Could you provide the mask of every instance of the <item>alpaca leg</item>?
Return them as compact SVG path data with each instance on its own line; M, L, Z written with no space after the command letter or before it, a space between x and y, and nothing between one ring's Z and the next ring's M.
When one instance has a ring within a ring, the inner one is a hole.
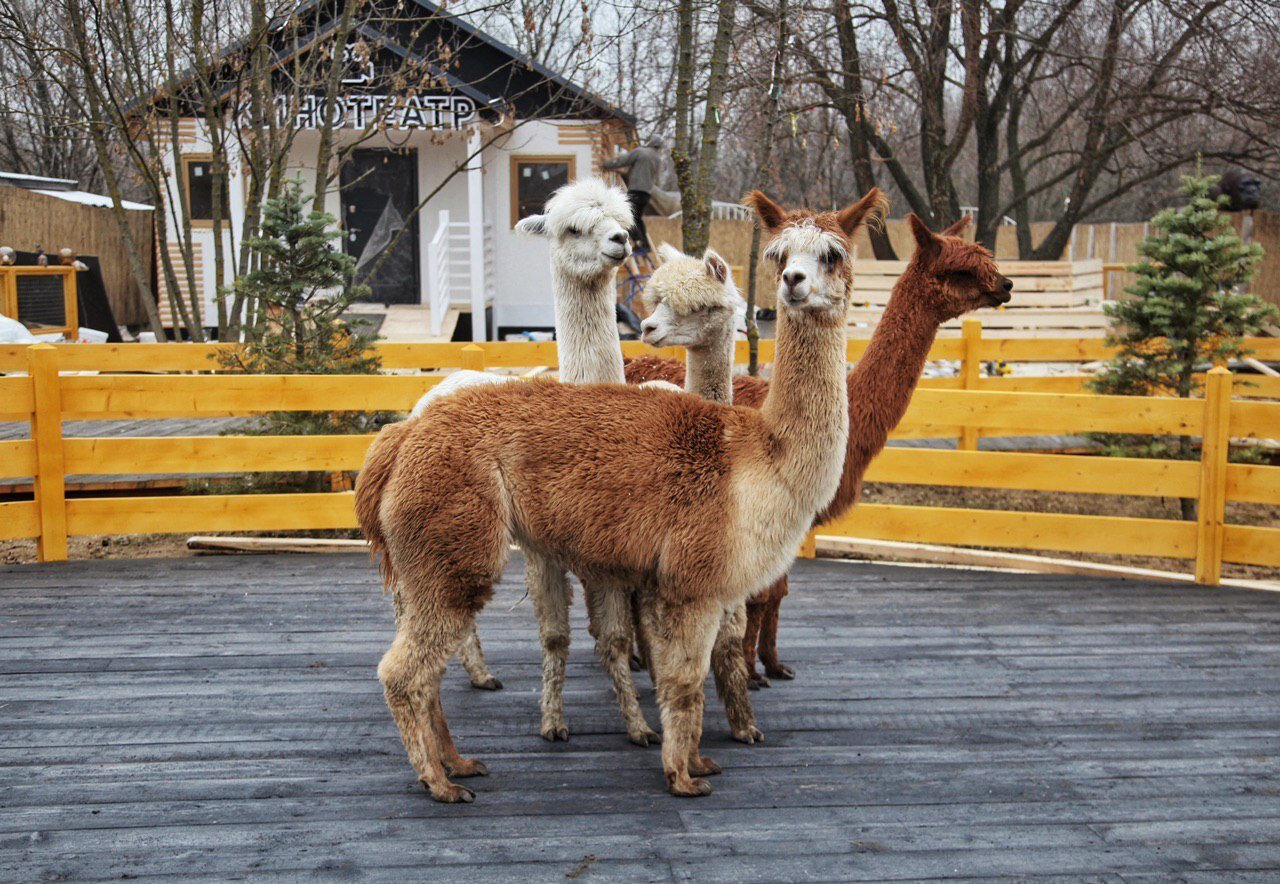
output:
M568 730L563 718L563 689L569 645L569 605L571 601L571 589L564 571L555 563L531 551L526 551L527 583L533 602L539 626L542 650L541 736L548 741L568 740Z
M408 622L409 618L402 619L395 640L379 664L378 673L389 706L418 777L435 800L449 803L474 801L474 793L449 781L444 770L446 758L439 734L442 729L447 733L442 711L436 720L435 710L439 705L439 692L447 661L461 640L469 619L458 611L439 610L429 621Z
M484 776L488 774L487 767L479 760L463 758L457 750L445 719L438 691L429 701L429 712L430 724L435 733L441 749L441 761L444 768L450 775L460 778L476 776Z
M699 754L704 688L711 652L721 619L721 609L703 605L687 604L674 605L660 601L645 608L646 623L658 676L658 699L661 710L663 730L663 767L671 793L681 796L698 796L710 794L712 786L700 777L719 770L715 763Z
M468 674L471 685L477 689L488 690L498 690L502 689L502 683L488 671L477 629L473 622L458 650L457 657L465 670Z
M718 693L724 706L734 739L749 744L763 741L763 734L756 728L753 708L749 696L747 671L743 656L743 646L747 617L745 605L739 605L725 612L712 650L711 665Z
M756 670L756 651L763 615L763 607L753 599L747 603L746 610L747 619L743 642L743 658L750 689L755 690L769 686L768 680Z
M759 655L766 673L770 677L790 681L795 675L794 670L778 661L777 636L780 606L782 599L787 593L786 577L772 590L769 604L764 607L759 644Z
M598 656L610 677L630 741L638 746L648 746L660 741L660 737L647 723L641 710L630 668L630 655L632 644L632 592L630 588L608 585L592 585L584 581L584 592Z
M632 627L633 648L631 654L630 667L633 672L638 672L651 669L650 658L646 634L642 626L640 610L641 600L638 593L633 593L630 602L630 612Z

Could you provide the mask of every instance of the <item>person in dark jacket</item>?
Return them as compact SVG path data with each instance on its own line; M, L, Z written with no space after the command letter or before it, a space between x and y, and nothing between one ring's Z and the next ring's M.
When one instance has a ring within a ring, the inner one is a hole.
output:
M656 185L662 166L665 144L661 136L650 136L646 143L604 164L604 168L612 170L626 170L628 197L632 207L633 219L632 237L636 242L638 250L650 248L643 219L643 214L650 201L651 192Z

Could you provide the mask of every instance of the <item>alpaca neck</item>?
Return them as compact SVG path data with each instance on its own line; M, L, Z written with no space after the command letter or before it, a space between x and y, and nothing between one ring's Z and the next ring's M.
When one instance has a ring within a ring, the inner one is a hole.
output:
M895 286L889 301L864 354L846 380L850 420L850 430L843 473L836 495L819 517L820 522L840 516L856 503L866 469L886 444L889 435L903 417L919 380L941 321L924 307L923 291L932 283L910 266Z
M610 270L601 273L598 277L586 279L564 273L553 264L555 322L560 365L559 376L562 382L578 384L593 383L624 383L625 379L616 318L613 281L616 271Z
M795 316L784 310L779 312L774 376L761 413L774 441L772 464L781 480L790 490L800 510L815 513L836 491L849 430L848 401L845 390L846 342L844 312Z
M724 404L733 404L732 376L733 339L732 330L728 330L721 340L710 346L687 349L687 364L684 390L708 400Z

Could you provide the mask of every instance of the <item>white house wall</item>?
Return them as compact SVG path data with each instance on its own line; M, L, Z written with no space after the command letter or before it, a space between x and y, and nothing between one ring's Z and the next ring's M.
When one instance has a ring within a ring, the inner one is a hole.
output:
M600 141L594 134L598 125L588 121L565 123L535 121L521 124L483 152L483 201L485 220L492 225L494 252L494 319L497 326L551 327L554 323L548 246L545 240L520 236L512 230L511 187L512 156L572 156L578 178L598 172ZM388 139L380 135L362 141L361 148L413 147L417 150L419 200L436 187L466 158L466 133L417 131ZM426 244L437 229L440 210L448 210L452 222L468 221L468 177L465 172L453 176L429 201L419 215L419 301L427 304ZM213 263L213 231L199 228L192 230L202 317L206 326L216 325L215 293L218 288ZM245 211L245 185L242 164L228 157L231 174L230 229L223 232L226 263L224 285L230 285ZM298 133L287 163L289 176L300 175L308 192L315 188L314 164L320 133L306 131ZM181 120L181 150L184 155L211 153L201 120ZM181 219L177 217L178 162L170 155L163 160L176 198L164 207L170 231L181 229ZM336 182L326 195L325 211L337 218L342 218L341 196ZM169 320L167 298L162 298L161 309L168 325L177 325ZM186 294L186 280L179 278L179 288ZM170 254L176 254L177 242L170 242ZM339 144L351 134L337 133ZM466 279L464 266L456 268ZM175 263L181 278L181 265Z

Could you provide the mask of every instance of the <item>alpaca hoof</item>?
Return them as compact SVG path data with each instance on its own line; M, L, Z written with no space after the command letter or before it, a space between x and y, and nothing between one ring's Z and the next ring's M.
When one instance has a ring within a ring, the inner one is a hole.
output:
M632 654L629 660L629 667L632 672L642 672L646 668L643 660L638 655Z
M486 765L475 759L462 759L459 764L445 766L450 775L459 778L465 778L477 776L488 776L488 771Z
M712 784L706 780L701 778L686 779L684 783L680 783L670 778L669 789L672 794L678 797L702 797L712 794Z
M647 727L643 730L631 731L628 735L630 742L638 746L647 747L661 744L661 735L657 732Z
M795 671L790 667L780 663L775 667L766 667L766 674L770 677L783 680L793 680L795 676Z
M748 728L733 732L733 738L737 741L748 744L762 743L764 740L764 735L760 730L753 726L749 726Z
M541 731L542 738L550 742L563 741L567 742L569 739L569 733L567 727L563 724L548 724L543 727Z
M750 690L758 690L762 688L767 688L771 686L769 680L765 677L761 675L754 675L749 679L748 686Z
M698 757L691 762L689 766L689 772L696 777L713 776L721 773L722 769L718 764L709 758L705 757Z
M447 783L439 788L433 788L425 781L421 781L433 800L443 803L472 803L475 798L475 793L468 788L451 783Z
M481 690L495 691L503 689L503 685L496 677L489 675L486 679L479 681L472 681L471 683L474 688Z

